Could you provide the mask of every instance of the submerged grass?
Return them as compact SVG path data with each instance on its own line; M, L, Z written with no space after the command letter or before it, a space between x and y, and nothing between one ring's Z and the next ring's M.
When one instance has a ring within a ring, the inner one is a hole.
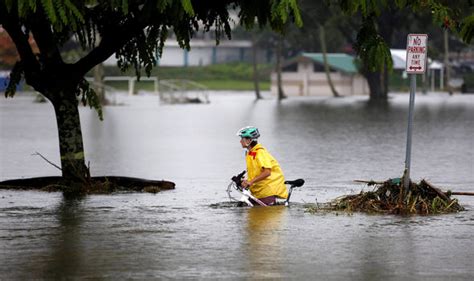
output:
M410 186L406 191L402 186L400 179L390 179L384 182L376 182L370 181L366 183L370 186L374 186L374 190L365 192L363 191L358 194L348 195L339 197L322 207L311 207L306 210L313 213L322 210L353 212L392 214L404 215L417 214L425 215L432 214L440 214L458 212L465 209L459 204L457 199L450 198L451 192L444 192L434 186L425 180L421 180L420 183L410 183Z

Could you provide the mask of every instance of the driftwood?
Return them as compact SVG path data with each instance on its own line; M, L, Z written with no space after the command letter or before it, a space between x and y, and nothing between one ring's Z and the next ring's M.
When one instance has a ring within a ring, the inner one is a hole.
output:
M369 185L380 184L386 183L384 182L386 181L382 181L366 180L354 180L354 182L363 183L365 183Z
M463 196L461 195L468 196L474 196L474 192L450 192L451 195L456 195Z
M160 190L165 190L174 189L176 185L172 182L163 180L150 180L130 177L110 176L98 176L96 177L91 177L91 184L90 193L95 193L119 191L141 191L157 193ZM64 180L59 176L52 176L50 177L44 177L20 179L9 180L0 182L0 189L12 189L37 190L60 191Z
M448 196L438 188L434 187L433 185L428 182L424 180L420 181L436 193L438 194L438 196L444 200L449 200Z

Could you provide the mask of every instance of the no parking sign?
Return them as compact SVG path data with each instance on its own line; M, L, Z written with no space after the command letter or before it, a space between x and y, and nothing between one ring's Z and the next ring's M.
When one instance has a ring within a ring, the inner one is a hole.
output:
M406 68L406 72L412 74L420 74L424 73L426 69L427 49L427 44L428 34L408 34L407 41L407 49Z

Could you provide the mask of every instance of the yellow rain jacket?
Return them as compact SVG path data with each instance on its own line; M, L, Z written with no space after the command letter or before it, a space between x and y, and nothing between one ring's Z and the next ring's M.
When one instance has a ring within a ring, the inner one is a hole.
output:
M286 199L288 195L287 189L284 183L285 180L281 169L277 160L260 144L256 144L246 155L246 160L248 177L249 181L253 179L261 173L263 168L270 168L272 172L270 176L250 186L250 190L256 198L264 198L270 196L275 196L279 198Z

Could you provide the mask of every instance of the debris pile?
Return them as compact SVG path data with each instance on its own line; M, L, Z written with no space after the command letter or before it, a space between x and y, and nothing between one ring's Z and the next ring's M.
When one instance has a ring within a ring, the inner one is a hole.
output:
M423 179L419 184L411 182L409 188L405 190L402 185L400 177L382 182L368 181L357 181L367 183L368 186L375 186L373 191L363 192L353 195L347 195L337 198L331 202L330 207L333 210L342 210L350 212L356 212L379 213L408 215L409 214L437 214L458 212L465 209L459 204L457 199L450 199L451 191L444 192Z

